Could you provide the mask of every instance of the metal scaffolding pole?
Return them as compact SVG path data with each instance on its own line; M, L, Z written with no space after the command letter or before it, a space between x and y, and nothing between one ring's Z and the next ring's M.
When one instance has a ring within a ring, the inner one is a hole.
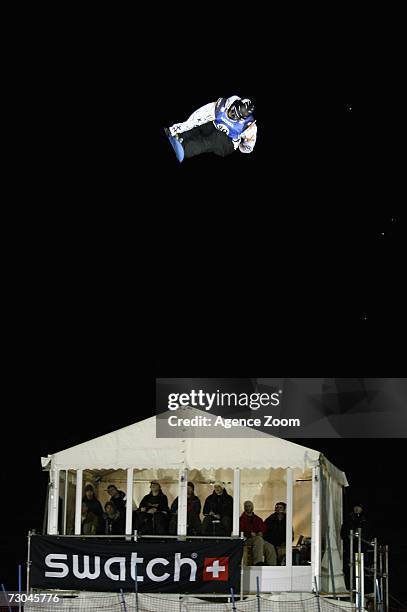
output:
M27 593L29 593L30 587L30 576L31 556L31 537L32 533L31 529L28 533L28 539L27 558L27 562L26 567L27 565L26 578L26 589Z
M357 528L358 548L358 557L359 571L359 575L358 594L359 600L358 604L359 610L362 610L363 605L362 598L362 566L361 568L362 560L362 546L361 548L362 543L361 532L362 532L361 528Z
M355 553L355 579L356 601L356 606L359 611L361 610L361 588L360 584L361 580L360 571L360 558L359 553Z
M377 608L377 595L376 591L377 571L377 540L376 536L373 540L373 589L374 595L373 606L374 612L376 612Z
M350 530L349 539L350 537L350 549L349 556L350 554L349 563L349 568L350 574L349 578L350 594L350 602L353 603L354 597L354 580L353 582L354 574L354 534L353 530Z

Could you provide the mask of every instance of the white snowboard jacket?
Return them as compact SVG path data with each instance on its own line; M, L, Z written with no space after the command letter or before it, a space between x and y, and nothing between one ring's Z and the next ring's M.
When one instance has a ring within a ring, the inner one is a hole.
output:
M215 118L215 110L217 102L211 102L195 111L185 122L174 124L169 129L172 136L185 132L203 124L210 122L214 122ZM255 122L252 122L246 129L237 140L232 140L235 150L238 148L243 153L251 153L253 150L256 143L257 135L257 126ZM228 109L233 102L242 99L238 96L232 96L226 100L226 108Z

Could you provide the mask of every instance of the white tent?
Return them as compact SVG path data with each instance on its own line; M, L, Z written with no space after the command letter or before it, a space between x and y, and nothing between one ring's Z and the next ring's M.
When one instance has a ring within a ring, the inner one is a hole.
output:
M59 452L42 459L43 468L50 471L50 492L48 508L48 534L57 534L61 529L61 523L58 519L58 500L62 497L65 507L64 523L61 533L66 533L66 509L69 504L67 497L70 475L74 474L75 490L75 534L81 534L81 502L86 475L92 470L100 482L108 473L108 481L114 481L113 475L121 473L127 489L127 497L137 504L134 495L140 483L135 476L145 472L144 485L150 477L159 477L169 484L167 490L179 496L178 534L186 534L186 483L189 478L200 484L200 495L207 494L213 480L223 480L233 492L234 506L233 535L239 536L239 517L244 499L255 500L255 512L264 518L273 511L274 503L280 499L287 499L287 553L286 566L251 568L246 577L247 590L251 590L259 571L263 590L277 590L276 585L280 584L282 591L311 590L316 575L324 592L344 590L341 560L340 524L342 520L342 487L348 485L345 474L336 468L317 451L246 427L240 428L239 437L226 437L225 433L209 438L206 427L193 428L193 437L158 437L156 417L152 417L129 426ZM293 528L303 534L306 529L300 521L308 521L312 547L312 567L296 567L292 565L291 533ZM191 417L206 414L199 410L184 408L177 411L177 417ZM126 533L131 534L131 518L132 504L127 503ZM320 550L323 542L326 550Z

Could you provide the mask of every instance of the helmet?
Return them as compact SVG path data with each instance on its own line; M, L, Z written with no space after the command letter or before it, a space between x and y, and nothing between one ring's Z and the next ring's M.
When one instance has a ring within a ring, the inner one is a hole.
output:
M244 99L240 100L237 100L231 104L228 110L228 116L233 120L238 120L245 119L249 116L254 112L254 106L250 99Z

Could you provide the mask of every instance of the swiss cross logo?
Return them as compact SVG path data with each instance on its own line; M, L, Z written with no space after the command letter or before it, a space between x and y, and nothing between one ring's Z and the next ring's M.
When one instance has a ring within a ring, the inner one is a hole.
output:
M206 557L204 560L203 581L227 581L229 573L228 569L229 561L229 557L209 557L211 558Z

